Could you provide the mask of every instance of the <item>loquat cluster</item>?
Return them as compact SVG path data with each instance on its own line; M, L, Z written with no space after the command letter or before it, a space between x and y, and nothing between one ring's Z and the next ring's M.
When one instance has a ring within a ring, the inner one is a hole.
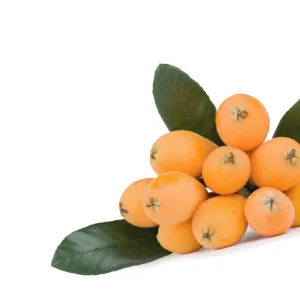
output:
M236 94L226 99L220 106L216 115L216 125L218 133L225 145L220 147L204 137L194 132L183 130L172 131L158 138L153 145L150 152L150 163L157 176L156 178L145 178L132 183L122 194L119 205L122 216L131 224L140 227L152 227L159 226L157 238L162 247L174 253L190 253L203 247L217 249L234 245L243 237L249 224L254 231L266 237L283 234L291 227L300 226L300 145L294 140L284 137L277 137L265 142L269 130L270 118L263 104L254 97L244 94ZM256 187L247 198L239 191L249 184Z

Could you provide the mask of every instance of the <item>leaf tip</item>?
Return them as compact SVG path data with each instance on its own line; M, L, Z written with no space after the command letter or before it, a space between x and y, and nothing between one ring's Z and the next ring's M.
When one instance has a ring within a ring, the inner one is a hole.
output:
M60 244L55 251L55 252L51 261L51 267L64 271L65 271L63 267L65 260L65 258L63 254L60 250L60 248L61 244Z
M59 259L57 258L56 251L51 261L51 267L53 267L59 269L58 265L59 261Z
M157 83L161 83L162 81L170 76L169 72L174 73L185 73L180 69L172 65L163 63L160 63L155 70L153 85L153 89L152 91L154 95L154 90L161 84L157 84Z
M169 64L164 63L160 63L156 69L156 71L154 72L169 70L167 69L178 70L176 71L181 70L177 67Z
M163 63L160 63L156 69L157 70L163 68L161 69L168 67L173 67L171 65Z

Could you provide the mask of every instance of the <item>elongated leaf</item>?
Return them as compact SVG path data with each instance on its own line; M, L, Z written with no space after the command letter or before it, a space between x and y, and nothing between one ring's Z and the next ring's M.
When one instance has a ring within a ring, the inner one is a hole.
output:
M300 100L298 100L285 114L282 118L278 125L273 137L288 137L293 139L300 143Z
M56 268L68 272L85 275L94 275L106 273L130 266L137 265L149 262L170 254L170 253L162 248L157 241L156 237L157 233L157 228L140 228L132 226L124 220L113 221L95 224L81 229L72 233L65 238L58 247L53 258L51 265Z
M179 130L187 130L195 132L211 140L219 145L223 144L217 132L215 123L216 109L206 93L199 84L178 68L167 64L161 64L156 68L153 86L153 93L158 111L163 120L170 131Z

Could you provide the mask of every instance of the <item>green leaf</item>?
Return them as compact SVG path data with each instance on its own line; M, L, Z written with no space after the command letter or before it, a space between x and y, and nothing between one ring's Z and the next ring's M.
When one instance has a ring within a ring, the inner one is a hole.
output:
M56 268L68 272L84 275L92 275L103 274L123 268L149 262L170 254L171 253L162 248L157 241L156 237L158 228L140 228L132 226L124 220L116 220L92 225L81 229L72 233L65 238L58 247L54 255L51 265Z
M153 93L158 111L163 120L170 131L179 130L187 130L195 132L209 139L219 145L223 145L223 144L217 132L215 123L216 109L206 93L199 84L178 68L167 64L160 64L155 71L153 86Z
M293 139L300 143L300 100L298 100L285 114L282 118L278 125L277 129L276 129L274 134L273 137L288 137Z
M245 187L246 187L249 192L252 193L258 189L259 187L255 185L253 181L250 179L249 179Z
M248 188L249 187L245 187L241 188L238 192L237 190L237 194L244 196L246 198L248 198L250 196L251 192Z

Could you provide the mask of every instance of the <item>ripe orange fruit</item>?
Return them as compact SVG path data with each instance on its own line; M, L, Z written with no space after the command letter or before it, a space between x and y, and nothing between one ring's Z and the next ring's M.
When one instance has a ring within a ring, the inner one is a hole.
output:
M295 217L293 222L292 227L299 227L300 225L300 183L285 192L286 196L292 201L295 211Z
M274 188L268 187L264 187L257 190L247 198L245 206L245 215L248 222L254 231L264 236L274 236L282 234L286 232L291 226L294 220L295 212L293 205L291 201L285 194Z
M192 230L192 222L193 221L189 220L185 222L171 227L167 226L159 226L157 238L161 246L167 250L171 252L182 254L193 252L201 248L201 245L197 241L194 236Z
M145 213L143 207L143 198L149 183L154 179L150 178L146 178L134 182L126 188L122 195L119 203L119 207L121 215L125 218L125 220L135 226L142 227L153 227L158 225L148 218Z
M203 165L202 173L204 181L208 188L217 193L222 195L231 194L235 193L243 187L247 182L250 176L251 170L250 161L248 155L244 152L236 148L224 146L214 149L209 155L205 161Z
M258 187L272 187L282 191L286 190L291 188L300 182L300 145L294 140L284 137L277 137L265 142L252 152L250 160L251 164L251 179Z
M157 139L152 148L150 154L150 162L153 169L158 175L171 171L179 171L194 177L201 177L202 165L205 159L211 151L217 147L213 142L191 131L177 130L166 134Z
M244 94L235 94L224 101L220 106L217 112L216 119L217 130L221 138L225 144L245 151L249 151L260 145L265 139L269 130L270 121L268 113L262 103L254 97Z
M173 226L186 221L189 220L200 203L207 199L208 194L204 186L196 179L186 174L176 171L175 171L162 174L152 181L148 187L144 198L143 205L147 216L154 222L160 225L169 226Z
M237 194L232 195L212 197L201 204L194 214L192 222L192 227L194 235L200 244L207 248L219 249L231 246L237 243L243 236L247 228L247 222L244 213L245 198Z

